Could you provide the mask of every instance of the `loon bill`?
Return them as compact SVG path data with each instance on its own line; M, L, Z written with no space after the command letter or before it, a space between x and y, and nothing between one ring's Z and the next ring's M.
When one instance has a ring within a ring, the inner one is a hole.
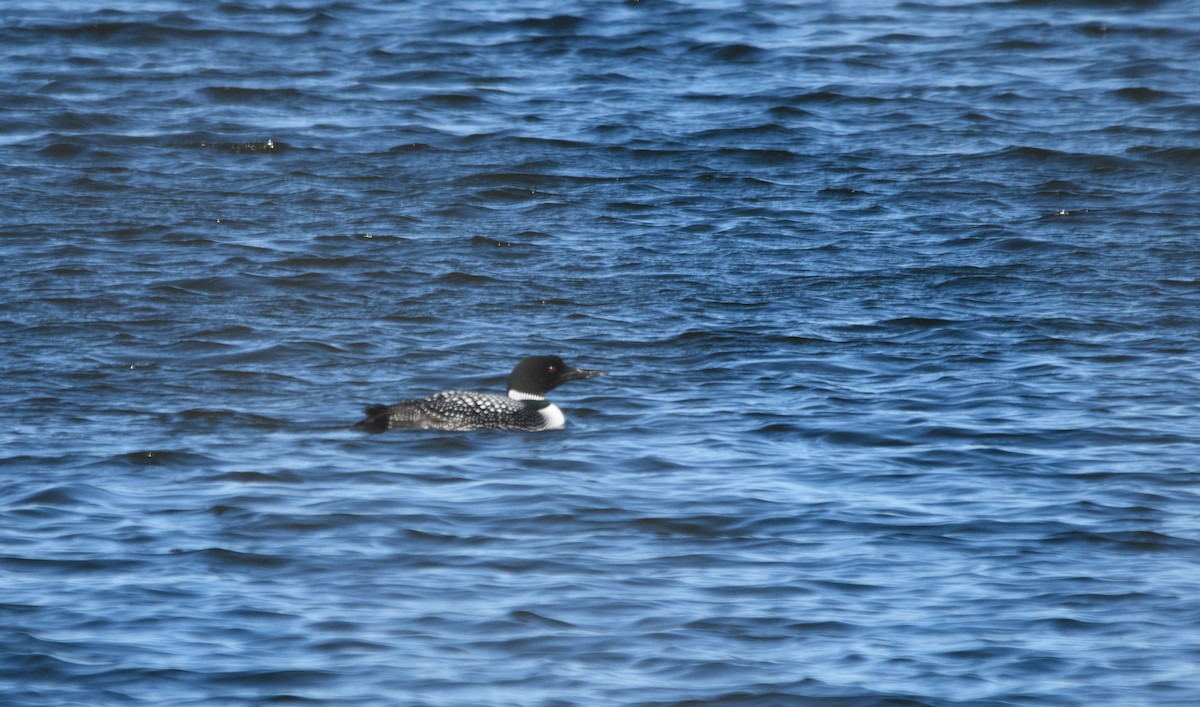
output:
M518 431L537 431L563 428L566 420L561 410L545 398L545 394L567 381L590 378L605 374L604 371L578 369L568 365L558 356L532 356L520 361L509 375L507 382L507 396L461 391L444 391L425 398L406 400L393 405L372 405L365 408L366 418L355 425L356 429L374 433L399 428L434 429L456 431L491 429Z

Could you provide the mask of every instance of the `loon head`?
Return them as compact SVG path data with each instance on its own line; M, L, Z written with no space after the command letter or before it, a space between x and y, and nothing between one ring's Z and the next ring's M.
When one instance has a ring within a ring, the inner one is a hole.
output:
M554 355L528 357L519 362L508 377L507 388L509 397L517 399L540 399L549 391L568 381L605 375L605 371L579 369L566 364L561 357Z

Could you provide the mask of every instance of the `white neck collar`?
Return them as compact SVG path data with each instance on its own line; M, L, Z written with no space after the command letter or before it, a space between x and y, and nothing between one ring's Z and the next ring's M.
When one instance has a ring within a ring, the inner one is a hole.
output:
M514 400L522 401L533 400L545 400L544 396L535 394L521 392L516 390L509 390L507 393L508 397Z

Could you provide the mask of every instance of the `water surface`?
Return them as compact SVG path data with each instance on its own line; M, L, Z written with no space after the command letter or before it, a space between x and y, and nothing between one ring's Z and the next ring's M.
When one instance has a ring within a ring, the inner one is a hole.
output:
M0 702L13 705L1107 705L1192 704L1200 690L1198 431L1200 304L1196 176L1200 158L1200 5L1194 2L751 3L341 2L60 2L8 2L0 10L0 240L6 283L0 299L0 631ZM553 352L611 375L554 391L570 423L558 433L354 433L363 406L451 388L498 390L518 358Z

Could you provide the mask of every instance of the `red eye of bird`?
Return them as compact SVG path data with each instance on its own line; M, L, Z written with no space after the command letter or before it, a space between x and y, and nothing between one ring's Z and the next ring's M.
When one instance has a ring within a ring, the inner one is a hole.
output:
M554 365L549 365L547 369L549 373L556 373L557 369L558 368Z

